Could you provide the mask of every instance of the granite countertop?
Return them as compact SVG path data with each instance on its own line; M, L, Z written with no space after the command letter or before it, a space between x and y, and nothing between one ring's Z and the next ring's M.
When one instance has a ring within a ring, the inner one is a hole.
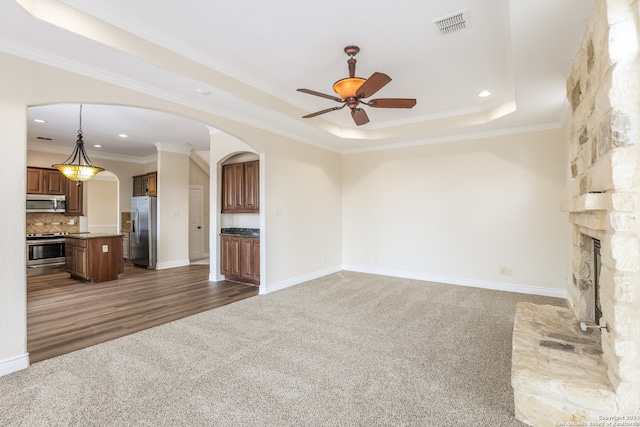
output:
M122 237L122 234L104 233L95 233L85 232L81 232L79 233L70 233L64 237L70 238L85 239L99 238L112 237Z
M260 237L260 229L256 228L222 228L220 234L223 235L237 236L248 237Z

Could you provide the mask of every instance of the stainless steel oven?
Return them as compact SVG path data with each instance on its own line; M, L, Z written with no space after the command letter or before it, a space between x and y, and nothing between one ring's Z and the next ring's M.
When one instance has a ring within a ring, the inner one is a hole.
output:
M27 276L34 276L61 272L65 272L65 265L66 261L65 256L65 233L46 233L44 234L33 234L27 235L26 248L26 268Z

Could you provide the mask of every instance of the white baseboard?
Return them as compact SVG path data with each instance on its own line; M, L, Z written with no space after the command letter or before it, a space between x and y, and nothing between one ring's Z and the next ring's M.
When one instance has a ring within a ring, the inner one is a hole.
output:
M209 277L209 281L214 282L224 281L227 278L223 275L210 272Z
M0 361L0 377L21 370L28 368L30 364L29 361L29 355L27 352L26 354L11 358Z
M188 259L182 259L184 260L179 260L167 262L161 262L163 263L158 262L156 265L156 269L158 270L172 268L191 265L190 264L190 260Z
M567 299L568 295L566 290L560 289L513 284L452 277L416 273L392 270L380 269L360 266L346 265L342 269L349 271L359 272L387 276L434 282L487 289L518 293L546 296Z
M260 287L259 294L262 295L277 291L311 280L326 276L343 270L342 266L336 266L332 267L286 280L280 282L267 285L261 285Z

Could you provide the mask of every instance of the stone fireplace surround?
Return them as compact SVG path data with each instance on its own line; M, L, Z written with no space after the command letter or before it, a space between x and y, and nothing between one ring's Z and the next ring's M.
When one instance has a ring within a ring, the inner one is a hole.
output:
M571 173L567 200L562 206L572 225L571 282L568 286L568 308L519 304L514 325L512 371L516 417L527 424L536 426L573 425L625 425L640 425L640 82L639 29L640 5L638 0L596 0L567 82L567 94L571 107L568 136L570 169ZM579 321L594 322L593 237L601 242L601 266L599 291L603 314L599 324L608 328L580 331Z

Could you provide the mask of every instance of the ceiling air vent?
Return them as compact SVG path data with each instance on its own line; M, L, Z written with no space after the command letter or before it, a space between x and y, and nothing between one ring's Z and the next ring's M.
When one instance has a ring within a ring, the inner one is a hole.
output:
M471 26L468 13L466 9L461 11L432 21L435 29L440 35L447 35L452 33L461 31L468 28Z
M45 140L49 141L53 140L53 138L47 137L37 136L36 138L41 140Z

